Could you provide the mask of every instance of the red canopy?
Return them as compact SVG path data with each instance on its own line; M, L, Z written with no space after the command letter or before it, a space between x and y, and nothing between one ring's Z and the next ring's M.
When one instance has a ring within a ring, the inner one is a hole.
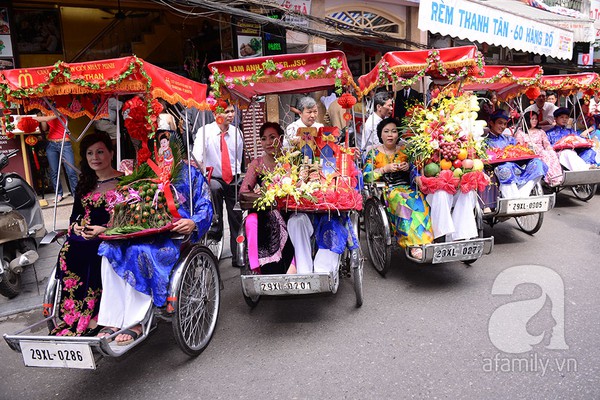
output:
M475 74L483 65L483 58L475 46L464 46L460 47L413 51L398 51L385 53L374 69L368 73L358 78L361 93L365 95L376 87L391 84L411 85L426 75L441 78L445 78L453 82L465 76Z
M345 54L339 50L320 53L313 53L291 54L221 61L208 64L212 74L211 80L221 96L228 92L231 96L249 103L254 96L278 93L298 93L329 89L336 87L339 95L343 86L351 87L358 93L358 87L355 83L349 70Z
M49 98L55 107L64 114L74 118L84 115L93 118L107 96L148 93L155 98L161 98L173 104L178 102L187 107L206 108L206 86L150 64L134 56L129 57L72 64L59 61L54 66L16 69L0 71L0 103L13 102L23 105L27 111L32 108L49 109L43 98Z
M541 77L540 87L545 90L550 90L558 92L561 95L569 95L581 91L585 91L589 89L593 91L598 91L600 86L599 75L596 73L579 73L581 74L559 75L550 75Z
M463 85L463 89L469 91L486 90L495 91L500 101L507 101L525 92L529 87L538 85L542 76L543 71L540 66L494 66L486 65L483 70L483 76L472 76L468 78L468 82Z

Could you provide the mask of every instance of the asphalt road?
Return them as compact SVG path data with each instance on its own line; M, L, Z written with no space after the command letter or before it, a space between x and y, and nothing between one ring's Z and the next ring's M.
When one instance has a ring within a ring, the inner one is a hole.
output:
M217 331L207 350L194 360L183 354L175 344L169 324L163 322L149 339L122 360L101 360L95 371L24 368L21 356L0 342L0 399L73 398L100 399L384 399L596 399L600 398L600 328L599 323L600 195L583 204L567 192L558 195L556 208L547 214L542 229L533 237L520 232L512 219L485 230L496 238L493 252L467 268L462 262L429 267L408 263L399 252L394 252L394 265L386 278L379 277L366 258L363 308L355 309L351 280L343 280L337 294L294 298L263 298L254 311L249 309L242 298L237 270L230 267L230 259L221 262L224 287ZM13 331L39 318L37 314L28 313L0 321L0 333ZM531 350L515 349L532 343ZM505 294L499 294L503 281ZM533 264L541 267L521 267Z

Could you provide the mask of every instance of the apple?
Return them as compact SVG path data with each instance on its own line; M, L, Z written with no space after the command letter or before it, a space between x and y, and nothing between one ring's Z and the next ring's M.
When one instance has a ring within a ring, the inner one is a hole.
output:
M468 153L467 149L463 148L462 148L459 150L458 159L463 160L465 160L467 157Z
M473 170L476 171L482 171L484 167L484 166L483 162L479 159L475 159L474 161L473 159Z
M465 169L472 169L474 164L472 159L467 158L462 161L462 167Z
M456 168L461 168L463 162L459 159L457 159L453 161L453 167Z
M454 177L461 177L463 174L463 172L461 168L456 168L453 172Z

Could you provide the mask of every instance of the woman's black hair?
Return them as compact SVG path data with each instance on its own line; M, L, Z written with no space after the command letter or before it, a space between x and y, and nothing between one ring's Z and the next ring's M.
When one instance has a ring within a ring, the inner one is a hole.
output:
M538 124L539 122L539 113L538 113L534 111L528 111L523 114L525 114L524 117L525 124L528 129L530 129L532 128L531 123L531 115L534 114L538 117Z
M391 123L394 123L398 128L401 124L401 122L396 118L392 117L388 117L384 119L377 125L377 136L379 140L382 144L383 140L382 139L382 134L383 128L387 125Z
M95 171L89 166L86 154L89 147L97 143L102 142L110 152L114 152L112 141L108 134L100 131L95 132L85 136L81 142L80 147L80 155L81 159L79 180L76 189L76 193L80 198L91 192L97 184L98 178Z
M278 123L274 122L265 122L259 129L259 137L263 137L265 133L265 132L268 128L272 128L276 130L278 135L280 137L284 135L284 131L282 127Z
M156 134L158 143L160 144L160 141L164 138L165 138L170 141L171 131L167 130L157 130Z

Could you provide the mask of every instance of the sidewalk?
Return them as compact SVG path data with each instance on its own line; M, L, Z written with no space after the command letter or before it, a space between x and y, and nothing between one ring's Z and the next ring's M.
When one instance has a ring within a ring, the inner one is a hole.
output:
M48 279L56 263L58 255L63 242L62 238L59 243L55 242L47 245L41 245L38 251L40 257L33 267L26 267L22 274L22 286L21 293L16 297L10 300L0 294L0 318L26 311L36 309L40 309L40 319L44 293ZM66 229L69 224L69 219L72 211L73 197L69 196L63 199L59 204L56 211L56 229ZM48 205L42 208L46 230L50 232L53 228L54 208L53 200L48 200ZM231 257L228 238L229 230L228 225L226 222L224 235L226 239L224 246L222 258ZM225 212L225 222L227 217Z

